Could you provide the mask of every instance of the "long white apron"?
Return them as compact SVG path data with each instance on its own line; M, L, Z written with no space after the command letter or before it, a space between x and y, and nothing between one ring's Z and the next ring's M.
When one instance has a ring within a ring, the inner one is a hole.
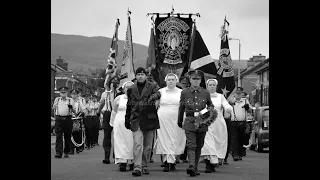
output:
M181 92L182 90L178 88L171 90L167 88L163 88L159 90L161 93L160 103L160 107L158 110L158 115L159 119L160 129L157 129L157 139L158 137L156 148L156 154L160 154L164 155L164 162L166 159L168 163L174 163L176 154L177 155L183 154L185 148L186 142L186 138L184 130L177 125L179 104Z
M211 99L216 110L217 110L218 114L216 121L209 126L205 138L204 145L201 151L201 156L208 155L210 156L210 158L206 158L204 159L208 159L213 163L218 163L218 159L216 158L224 159L226 155L227 148L228 142L228 135L226 123L224 118L222 109L223 105L228 106L227 102L224 101L225 99L222 94L216 93L215 92L215 96L211 96Z
M114 144L114 152L116 160L115 163L126 163L125 161L123 162L123 160L129 160L133 159L133 138L132 131L129 130L124 126L125 122L126 107L127 99L126 99L124 94L120 96L118 110L114 120L113 132Z

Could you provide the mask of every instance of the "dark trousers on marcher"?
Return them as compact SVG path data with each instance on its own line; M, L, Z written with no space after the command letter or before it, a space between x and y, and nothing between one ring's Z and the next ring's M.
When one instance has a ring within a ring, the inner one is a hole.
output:
M68 153L69 153L70 149L71 136L72 128L73 123L70 116L64 119L62 119L57 116L56 119L55 124L56 142L56 148L55 146L56 152L57 154ZM63 147L63 136L64 138L64 150Z
M230 151L232 152L232 156L234 157L236 156L241 157L241 155L244 151L245 149L243 146L245 139L245 127L246 129L245 123L247 122L243 121L232 121L230 122L231 138Z
M85 119L85 129L86 141L86 145L87 147L91 147L93 144L93 128L92 130L93 126L94 120L92 116L86 116Z
M204 144L204 140L205 138L206 132L199 132L185 131L187 142L187 151L189 162L189 166L191 166L192 165L197 172L198 168L198 163L200 158L201 152L201 150Z
M180 155L180 160L186 160L187 158L187 146L186 144L184 151L184 153Z
M99 117L96 116L94 117L95 121L94 136L94 143L96 143L97 145L99 137L100 122Z
M231 137L231 128L230 130L231 126L230 128L231 124L230 126L231 122L231 120L232 119L228 118L229 119L225 118L226 124L227 126L228 138L227 142L228 140L227 146L227 150L225 158L226 161L228 158L228 156L230 151Z
M105 160L110 160L111 146L112 146L111 141L111 134L113 129L114 128L110 126L109 121L110 123L111 112L109 111L105 111L103 115L103 125L104 133L103 146L105 153Z

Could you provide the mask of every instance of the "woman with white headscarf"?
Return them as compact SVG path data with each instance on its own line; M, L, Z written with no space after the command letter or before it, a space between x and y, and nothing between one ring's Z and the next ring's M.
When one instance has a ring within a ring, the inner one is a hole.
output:
M178 79L177 75L173 73L168 73L165 78L166 87L159 89L161 96L159 101L158 118L159 116L160 129L157 130L157 137L158 137L156 146L157 146L156 150L156 154L162 155L162 159L164 163L164 167L163 171L167 172L171 170L175 170L175 163L177 155L183 154L186 142L186 137L183 129L179 128L177 124L178 118L178 113L180 97L182 90L176 87Z
M218 115L215 122L210 125L206 134L203 148L201 150L201 155L200 160L204 160L206 163L206 168L205 173L215 172L215 164L217 164L224 159L226 154L228 142L228 133L226 123L223 114L223 108L225 113L232 117L233 111L231 105L227 101L225 97L221 94L216 92L216 89L219 82L215 79L208 79L206 83L207 90L210 92L211 99L214 106L218 113Z
M134 83L130 81L126 81L122 86L123 89L125 94L120 95L115 98L113 105L113 107L110 120L110 124L113 128L114 150L115 160L115 164L119 164L119 170L121 171L125 171L126 169L127 164L131 164L130 166L130 170L133 170L133 166L132 161L134 157L133 156L133 140L132 131L129 130L124 126L125 122L126 107L127 101L127 88L134 84Z

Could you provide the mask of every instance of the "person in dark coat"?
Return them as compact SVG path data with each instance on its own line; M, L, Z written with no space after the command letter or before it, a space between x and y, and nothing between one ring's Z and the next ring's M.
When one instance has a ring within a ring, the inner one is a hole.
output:
M135 73L137 81L127 90L127 94L128 98L125 119L125 127L131 130L133 135L134 147L133 154L134 152L134 170L132 173L133 176L141 176L141 170L143 174L149 174L148 165L150 158L152 147L152 142L155 134L155 130L160 128L155 101L160 99L161 95L159 91L159 86L155 83L149 82L147 79L147 74L145 68L139 67Z

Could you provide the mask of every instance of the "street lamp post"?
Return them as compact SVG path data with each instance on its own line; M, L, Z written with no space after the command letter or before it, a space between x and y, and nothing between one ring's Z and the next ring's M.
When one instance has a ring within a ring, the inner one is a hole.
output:
M240 60L241 46L240 39L233 38L229 38L229 40L238 40L239 42L239 59L238 74L238 87L241 87L240 78Z

